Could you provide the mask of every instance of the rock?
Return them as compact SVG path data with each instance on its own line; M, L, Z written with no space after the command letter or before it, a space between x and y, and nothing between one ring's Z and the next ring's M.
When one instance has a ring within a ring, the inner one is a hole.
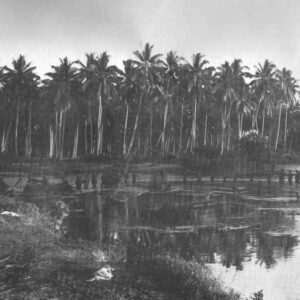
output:
M94 277L86 281L88 281L89 282L101 280L111 280L113 276L112 271L113 273L114 269L108 265L106 265L97 271L94 275Z
M5 211L1 212L1 215L3 215L15 217L19 217L21 216L17 213L12 212L8 211Z

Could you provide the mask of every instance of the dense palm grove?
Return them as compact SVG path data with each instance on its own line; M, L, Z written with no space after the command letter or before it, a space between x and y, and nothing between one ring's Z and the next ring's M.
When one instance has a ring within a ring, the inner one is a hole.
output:
M292 72L286 69L278 70L274 64L267 60L257 66L254 73L250 73L248 67L243 65L242 60L236 59L231 63L227 62L216 68L211 66L201 53L194 54L190 62L171 51L164 57L160 54L153 53L153 47L147 43L142 51L134 51L134 59L125 60L122 70L109 63L109 55L105 52L99 55L87 53L85 61L70 61L66 58L60 60L42 80L37 76L35 67L25 59L22 55L12 62L12 66L3 66L0 70L0 114L1 153L29 158L34 157L62 158L67 157L127 157L131 152L143 157L175 155L196 151L203 147L217 149L221 154L232 151L247 131L254 130L257 135L265 136L270 150L284 154L296 150L300 144L298 137L300 133L299 123L300 119L296 80L292 77Z

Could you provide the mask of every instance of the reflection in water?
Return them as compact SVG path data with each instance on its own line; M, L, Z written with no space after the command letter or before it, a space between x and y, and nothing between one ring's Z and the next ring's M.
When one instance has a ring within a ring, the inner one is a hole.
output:
M276 272L276 268L285 266L285 262L296 256L300 258L300 251L297 238L300 233L300 227L298 219L300 205L295 198L295 193L290 186L285 185L261 183L245 185L245 189L233 190L229 183L206 186L184 186L164 191L160 189L153 191L153 182L150 191L137 196L130 192L124 192L115 200L95 192L80 194L71 203L71 213L68 219L70 229L68 234L70 238L79 237L97 241L104 246L114 242L114 238L117 232L127 247L127 255L128 261L136 261L141 253L149 255L167 253L180 256L188 260L193 259L210 264L213 270L217 270L228 285L238 288L242 292L249 292L244 286L247 276L242 274L251 274L250 268L256 272ZM256 284L249 293L265 288L260 281L251 278Z

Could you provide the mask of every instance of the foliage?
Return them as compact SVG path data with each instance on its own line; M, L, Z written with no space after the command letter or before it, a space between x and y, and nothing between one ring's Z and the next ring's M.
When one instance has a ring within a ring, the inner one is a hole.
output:
M187 261L181 258L166 256L155 256L155 257L143 259L140 266L144 275L150 276L162 289L172 291L172 293L182 299L229 299L239 299L239 296L231 291L229 292L224 291L219 282L213 277L208 268L203 265L201 265L195 261Z
M250 299L251 300L263 300L263 291L261 290L255 293L254 294Z
M244 132L239 142L239 145L242 155L247 157L250 160L259 160L263 152L267 150L268 143L268 139L266 136L262 136L258 131L254 130L249 130L251 131Z
M66 56L46 74L46 79L40 80L36 73L36 68L21 55L12 61L12 67L4 66L0 69L0 107L1 157L7 154L28 159L33 156L61 159L68 157L74 158L83 157L94 159L109 157L127 157L133 153L142 158L165 157L177 157L184 153L197 154L197 149L204 147L215 149L222 155L237 148L235 141L241 139L243 131L255 130L262 136L268 137L268 147L274 151L283 148L283 154L299 148L299 120L299 105L297 101L298 85L290 70L285 69L277 70L275 64L267 60L258 64L252 74L240 59L225 62L219 66L211 66L202 53L195 53L190 62L182 58L174 51L169 51L165 58L159 53L155 53L153 45L146 43L142 50L133 51L134 59L124 60L123 71L110 63L110 57L107 52L86 54L86 62L70 61Z

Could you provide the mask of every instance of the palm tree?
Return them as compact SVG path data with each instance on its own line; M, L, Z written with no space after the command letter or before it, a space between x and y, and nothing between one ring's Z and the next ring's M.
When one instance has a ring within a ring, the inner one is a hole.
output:
M159 88L160 74L163 69L163 63L160 58L161 58L162 54L152 54L153 48L155 46L146 43L142 52L138 51L134 51L134 55L136 56L138 60L133 60L137 68L137 72L139 72L141 77L141 89L140 102L142 103L144 97L148 102L150 93L154 93L162 90ZM150 152L152 149L152 141L153 119L153 102L154 96L150 101L149 106L150 104L150 114L149 137L149 146Z
M242 135L243 127L243 120L245 115L250 113L252 105L250 96L249 91L249 87L246 82L246 78L250 78L253 76L249 72L247 66L242 66L242 59L234 59L231 65L232 70L234 79L234 91L235 97L234 102L234 106L238 121L238 138L240 139Z
M226 141L225 140L226 129L228 126L228 133L227 148L231 147L230 146L230 142L231 126L230 122L232 109L236 107L238 111L238 122L239 134L241 133L243 116L242 112L242 108L246 102L247 85L245 81L245 77L251 77L250 73L247 72L247 68L242 65L242 61L239 59L235 59L231 64L227 61L219 67L216 76L215 95L221 111L221 153L223 153L225 148Z
M118 68L113 65L109 65L109 56L105 51L101 55L96 57L92 59L89 68L89 70L84 81L84 90L90 90L92 95L94 95L94 99L97 99L98 103L97 133L96 153L98 156L102 155L103 149L103 104L115 93L116 87L116 80L120 72Z
M238 124L237 128L238 132L238 138L241 139L243 130L243 121L245 116L250 115L253 110L253 103L250 96L250 92L249 88L246 84L241 91L242 92L240 96L235 103L235 111L237 115L237 120Z
M166 143L166 129L168 117L169 106L174 104L175 100L178 96L179 80L179 74L181 70L181 64L182 58L177 55L175 51L169 51L166 57L166 61L165 65L166 65L165 71L163 75L163 88L161 89L162 97L164 102L163 119L163 127L162 132L160 136L161 142L161 148L162 154L168 151Z
M56 157L62 159L64 152L64 146L65 130L66 114L70 108L76 106L76 102L80 95L80 83L78 79L78 70L72 66L75 63L71 61L70 62L66 56L64 59L60 59L60 64L57 66L52 66L53 71L46 74L50 79L44 80L44 83L47 87L49 97L53 97L53 103L56 107L55 128L55 137L51 144L50 140L50 148L56 149ZM76 140L78 143L78 128L79 124L78 123L75 130L74 141L74 146L76 149Z
M1 143L1 153L5 152L7 149L7 143L10 131L13 121L14 116L13 115L12 107L8 92L7 91L7 87L6 89L3 73L3 68L0 68L0 105L1 119L3 123L3 129Z
M122 78L120 84L119 83L120 89L120 94L122 98L126 108L123 136L123 155L127 155L128 150L127 145L127 137L128 125L129 113L130 107L133 111L136 104L136 99L138 96L138 86L137 82L138 74L134 63L131 59L127 59L129 60L123 61L124 68L124 72L121 72ZM130 142L131 148L134 141L138 121L139 117L140 110L138 108L133 129L132 138L131 136L132 143Z
M284 154L286 154L287 130L288 112L288 110L289 106L293 105L295 101L295 96L298 86L294 77L293 79L292 73L291 71L286 69L286 68L281 69L283 70L277 70L276 74L276 78L278 81L280 91L283 102L285 105L286 110L285 111L285 115L284 136ZM280 128L281 108L281 104L280 107L280 112L277 135L276 140L275 147L275 151L277 150L278 140Z
M215 84L216 78L215 70L214 68L210 68L210 69L207 73L207 82L205 86L204 93L204 97L202 103L202 108L205 115L204 134L203 145L207 147L208 134L209 128L208 123L208 119L211 113L214 113L214 109L213 109L216 104L215 102L214 91Z
M187 63L185 67L187 69L188 77L188 91L193 101L193 113L191 131L190 145L192 151L196 147L197 143L196 138L197 140L197 104L201 101L203 101L203 94L208 82L208 73L209 75L213 67L206 67L209 62L203 59L204 57L202 54L198 53L193 55L192 59L192 63Z
M28 98L33 86L37 86L39 78L33 71L37 68L32 66L31 67L31 63L27 63L24 56L20 55L17 59L12 61L12 68L5 66L3 69L4 73L3 77L5 84L8 89L10 96L14 103L16 109L15 126L15 155L19 157L18 144L18 131L19 127L20 107L23 103ZM27 128L27 132L31 132L31 128ZM31 113L31 107L28 112Z
M226 62L219 67L216 75L216 79L215 94L221 110L221 125L222 129L221 136L221 153L223 153L225 148L225 131L231 115L231 110L233 105L236 98L235 81L235 77L232 70L231 66L227 60Z
M25 155L27 159L29 159L31 155L32 151L32 143L31 139L32 135L32 110L33 104L39 97L39 93L37 77L36 79L32 81L28 87L28 95L26 100L28 112L27 129L26 136Z
M254 92L256 97L258 101L257 108L254 121L258 131L258 125L257 121L260 108L262 105L262 119L261 134L264 135L265 122L265 118L266 114L271 116L272 112L272 106L275 100L275 92L277 84L275 76L275 65L271 62L269 60L265 60L264 64L262 65L259 63L258 67L256 67L256 72L254 76L255 79L250 83L254 88Z
M93 107L96 101L97 103L96 94L97 88L95 84L91 84L93 81L94 71L95 67L95 63L97 58L94 53L86 54L86 62L85 64L80 61L75 62L80 65L79 76L82 83L83 93L88 105L88 119L89 127L90 149L90 155L94 155L95 150L94 143L94 137L93 120L94 122L93 113ZM87 138L85 134L85 139L86 139L85 143L86 153L87 151Z

